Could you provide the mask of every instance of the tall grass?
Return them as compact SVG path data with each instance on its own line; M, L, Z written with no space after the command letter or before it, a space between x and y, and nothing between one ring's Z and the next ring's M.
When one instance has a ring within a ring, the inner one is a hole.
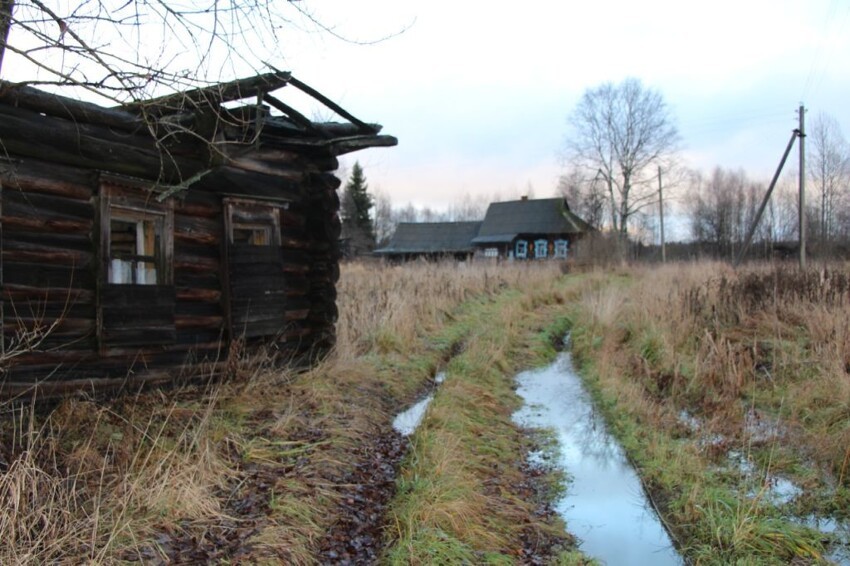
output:
M111 400L67 399L50 411L43 407L21 407L0 423L0 563L111 563L126 559L167 560L169 548L203 542L212 532L231 531L241 523L237 513L249 513L255 532L239 544L253 549L253 560L303 564L316 562L317 545L334 518L345 474L356 464L363 441L386 431L393 411L428 379L439 354L429 337L455 316L459 304L474 297L486 297L510 287L539 285L558 276L557 266L459 266L452 264L418 264L399 267L351 264L343 266L338 293L340 312L337 347L330 357L307 373L294 374L273 364L268 353L241 354L231 367L233 374L226 383L157 391ZM404 371L379 370L376 357L404 364ZM419 363L403 361L418 356ZM258 488L256 477L266 478ZM0 407L7 414L12 406Z
M803 272L782 266L752 266L736 272L722 263L703 263L655 268L632 268L626 278L613 278L587 289L574 311L576 351L603 398L612 403L609 415L643 470L644 479L658 490L681 534L692 543L692 555L704 562L755 559L778 563L798 557L817 556L817 536L783 518L783 511L761 497L752 500L751 492L762 493L776 476L792 479L806 490L786 513L828 513L847 502L850 431L850 270L840 265ZM746 485L729 460L730 451L744 455L758 467L756 474L764 484ZM688 418L698 422L696 429L687 423Z

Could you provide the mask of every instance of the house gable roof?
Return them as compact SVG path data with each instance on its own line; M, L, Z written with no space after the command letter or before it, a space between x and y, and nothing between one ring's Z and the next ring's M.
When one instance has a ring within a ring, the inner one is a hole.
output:
M399 223L389 245L373 253L381 255L428 253L435 254L472 252L474 248L471 242L478 232L481 222L444 222L422 223Z
M547 199L521 200L492 203L488 208L486 216L476 237L472 239L472 244L484 244L509 242L519 234L575 234L591 231L592 227L570 211L569 206L563 198L549 198Z

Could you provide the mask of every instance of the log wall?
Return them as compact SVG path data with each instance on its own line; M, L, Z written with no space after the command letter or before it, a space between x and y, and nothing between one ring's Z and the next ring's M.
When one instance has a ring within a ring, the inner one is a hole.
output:
M338 272L339 201L336 192L339 182L329 171L338 165L333 158L278 152L269 160L245 160L218 168L173 200L173 285L106 285L103 270L99 221L99 201L103 177L92 170L30 159L0 162L2 250L2 301L4 358L0 371L0 395L14 395L38 385L46 393L173 379L182 364L209 361L225 362L231 340L273 341L292 353L324 351L333 344ZM279 239L272 247L228 245L224 200L231 197L249 198L270 203L280 214Z

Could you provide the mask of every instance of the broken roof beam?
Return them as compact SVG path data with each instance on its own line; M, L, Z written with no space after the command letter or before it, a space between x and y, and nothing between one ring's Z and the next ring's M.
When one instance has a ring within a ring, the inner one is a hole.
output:
M289 83L290 84L303 92L311 96L342 117L348 120L360 128L360 133L377 134L378 132L374 126L361 121L351 114L316 90L292 76Z
M218 108L222 103L246 98L255 97L260 93L272 92L289 84L292 78L290 72L273 72L213 85L183 92L179 92L152 99L139 101L123 105L119 108L135 113L143 112L149 115L159 116L176 113L186 110Z
M276 109L282 112L296 124L302 127L309 132L313 133L326 138L330 137L326 132L320 129L308 118L293 108L276 98L264 92L263 100Z

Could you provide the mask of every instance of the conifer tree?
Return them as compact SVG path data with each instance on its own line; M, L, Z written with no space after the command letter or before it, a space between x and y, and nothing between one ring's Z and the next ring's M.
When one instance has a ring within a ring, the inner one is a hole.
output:
M341 206L343 229L343 237L349 239L352 252L356 254L370 251L374 248L375 240L374 227L370 212L374 205L373 197L368 193L368 186L360 162L355 162L350 176L345 186Z

